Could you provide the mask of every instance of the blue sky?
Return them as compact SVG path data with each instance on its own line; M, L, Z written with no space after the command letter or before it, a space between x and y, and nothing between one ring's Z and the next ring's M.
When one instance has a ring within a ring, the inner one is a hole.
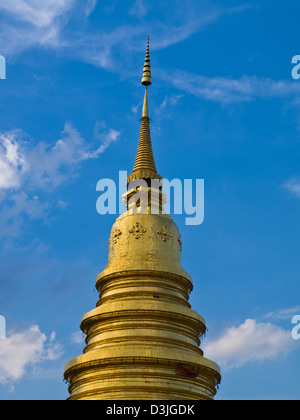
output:
M291 79L292 57L300 53L297 28L300 9L299 0L227 1L172 0L172 8L167 0L91 0L83 2L78 0L2 0L0 6L0 52L7 60L7 80L0 80L1 101L0 106L0 314L6 317L8 339L0 342L0 399L65 399L69 395L62 379L65 363L82 352L83 344L79 326L82 315L95 307L98 296L94 287L96 276L107 265L107 243L115 216L100 216L96 211L96 182L103 178L118 179L119 170L132 171L138 139L143 93L140 83L147 35L150 34L153 84L149 90L149 105L152 121L152 140L158 170L166 179L205 179L205 222L199 226L185 226L185 216L174 216L183 240L182 264L195 281L190 303L207 321L208 333L203 344L206 355L221 364L223 380L216 399L300 399L299 373L300 342L291 338L292 316L300 314L299 259L300 233L299 215L300 207L300 81Z

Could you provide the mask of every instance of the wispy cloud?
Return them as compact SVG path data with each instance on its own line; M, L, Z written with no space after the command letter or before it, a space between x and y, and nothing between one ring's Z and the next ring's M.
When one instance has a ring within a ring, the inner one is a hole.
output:
M129 10L129 14L133 16L144 17L147 13L148 8L144 0L135 0L133 5L131 6Z
M9 16L17 20L28 22L34 26L39 27L44 27L52 25L54 21L57 17L61 16L67 12L74 4L77 0L45 0L42 2L34 0L16 0L12 1L8 0L2 0L0 6L0 11L6 12Z
M229 15L241 13L253 7L247 3L238 7L218 7L191 1L187 2L184 11L179 3L170 11L169 5L164 3L160 7L160 15L143 19L147 13L148 5L142 0L135 0L128 8L128 14L135 14L137 20L131 25L120 22L113 27L101 29L83 25L72 25L73 16L82 16L82 22L92 13L97 5L97 0L89 0L83 8L82 3L78 0L46 0L37 3L36 0L17 0L13 3L9 0L2 0L0 7L0 12L7 14L10 19L0 24L3 35L0 41L0 48L3 54L12 55L31 48L41 47L55 49L83 61L112 72L119 73L121 77L130 77L136 74L136 55L145 49L145 41L147 34L151 34L151 50L158 50L165 49L186 39L210 25ZM218 77L210 78L188 73L180 70L174 70L170 78L170 71L160 70L157 77L170 82L178 89L205 99L225 103L249 101L259 97L278 97L295 94L295 86L288 82L244 76L239 79L222 78Z
M88 18L94 11L97 5L98 1L99 0L86 0L85 9L85 13Z
M281 320L290 320L294 317L293 316L300 313L300 306L295 306L297 307L288 308L272 312L269 313L263 316L265 317L262 317L268 319Z
M120 72L120 59L122 62L122 76L130 76L135 66L135 54L145 50L145 38L150 33L151 39L151 50L159 50L167 48L188 38L194 34L204 29L207 25L215 23L221 18L227 15L244 12L243 11L249 9L249 4L234 8L227 8L202 6L197 2L188 2L183 10L181 3L172 8L171 14L169 3L159 9L164 10L161 17L149 18L146 22L143 18L147 12L148 6L142 1L138 0L133 6L129 8L129 13L134 14L140 18L142 22L137 22L133 25L121 24L114 28L87 34L81 34L79 38L75 36L76 42L74 45L79 46L78 51L82 60L114 72ZM69 46L72 47L72 40ZM176 12L180 9L180 13Z
M176 106L184 96L183 94L180 94L176 95L167 95L164 99L163 101L155 111L156 114L160 114L168 108L168 106Z
M154 22L155 26L151 43L153 49L163 49L180 42L205 29L209 25L215 24L222 18L231 15L241 13L253 7L247 3L237 7L218 7L214 5L210 5L203 3L189 1L191 2L186 3L184 10L182 7L182 3L178 4L176 10L180 10L181 20L179 16L173 16L174 20L177 24L170 22L167 24L161 22ZM167 2L167 7L166 11L171 17L169 3Z
M276 81L268 78L263 78L244 76L238 79L219 77L214 77L210 78L194 74L179 70L173 70L166 71L162 70L159 72L161 79L170 81L177 89L207 100L223 103L233 103L249 101L259 98L273 98L292 97L300 94L300 86L296 85L291 81L280 80Z
M295 347L295 342L291 336L291 331L286 330L276 325L269 323L259 322L253 319L249 319L237 326L233 326L225 330L221 336L213 341L208 341L204 347L205 355L209 358L219 363L222 368L226 370L240 367L248 363L255 362L262 362L282 357L292 351Z
M300 178L293 178L287 181L283 184L283 188L296 197L300 198Z
M97 121L96 124L94 131L94 137L101 143L99 147L95 150L91 152L87 152L81 156L83 160L89 159L93 159L97 158L113 143L119 140L121 133L118 131L114 129L107 129L105 122L101 122Z
M37 46L57 46L61 44L60 33L68 21L67 14L75 4L77 0L45 0L41 2L34 0L17 0L13 1L7 0L2 0L0 4L0 12L5 16L5 20L0 24L2 35L0 42L1 51L9 56Z
M35 220L47 217L51 206L49 202L39 200L41 199L37 196L30 197L23 191L11 194L8 194L4 202L1 207L0 216L0 240L7 236L18 237L24 224L24 217L30 220Z
M81 331L77 331L73 333L72 332L71 341L74 344L82 344L80 345L84 344L84 336L82 332Z
M61 50L65 53L84 61L111 71L120 72L119 64L122 60L122 75L132 72L133 56L145 48L146 35L151 34L151 44L153 50L163 49L182 41L211 24L216 22L222 17L230 14L242 12L250 6L246 4L236 8L209 6L193 1L188 1L183 9L180 1L170 12L169 2L162 3L159 10L160 15L150 16L144 19L150 6L143 0L136 0L128 5L128 14L136 17L134 24L129 25L124 23L121 19L117 25L107 28L104 21L103 29L95 28L78 23L84 23L87 17L94 11L97 4L97 0L89 0L83 4L80 0L44 0L40 3L36 0L3 0L0 5L0 13L6 17L0 24L2 35L0 42L1 52L7 55L13 55L32 48L40 47Z

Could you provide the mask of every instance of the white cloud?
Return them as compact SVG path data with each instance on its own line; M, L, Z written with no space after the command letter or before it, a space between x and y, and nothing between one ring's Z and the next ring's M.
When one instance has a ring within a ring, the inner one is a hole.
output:
M29 367L33 368L44 362L56 360L60 358L62 354L62 348L59 343L55 343L55 335L53 332L49 339L40 331L39 327L35 325L22 332L10 334L6 340L0 340L0 383L5 384L9 382L14 382L22 378L26 373Z
M300 198L300 178L293 178L286 182L283 186L286 190L295 196Z
M15 130L0 134L0 191L11 189L17 190L22 186L26 185L33 189L55 188L70 178L79 169L78 164L88 159L93 159L97 158L113 143L120 139L120 132L111 128L107 128L97 122L95 130L95 138L100 145L92 151L88 143L70 123L66 123L60 139L56 140L51 145L40 141L36 146L30 147L29 141L25 142L26 135L20 130Z
M0 134L0 190L2 189L19 188L21 181L21 176L26 172L27 166L25 159L21 151L21 146L16 140L19 134L18 130L10 133Z
M269 323L262 323L252 319L248 319L239 326L234 326L227 329L218 339L206 343L204 347L205 355L219 364L224 369L238 368L250 362L262 362L270 359L272 360L288 353L294 348L295 342L291 336L291 331L284 330L276 325Z
M59 186L77 176L80 169L80 164L89 159L96 159L114 142L120 139L120 132L114 129L106 127L104 123L97 123L94 135L94 148L89 144L71 124L66 123L60 138L50 144L40 142L31 147L32 140L20 130L14 130L0 134L0 240L7 238L16 238L20 237L27 221L41 219L47 220L52 208L64 209L70 204L50 194ZM47 190L47 200L42 200L41 195Z
M36 46L61 47L65 45L60 36L62 30L68 21L67 15L71 8L76 4L76 0L13 0L1 0L0 5L0 12L4 14L5 18L1 25L2 36L0 41L0 45L2 53L8 56L13 55Z
M68 11L74 4L75 0L42 0L44 1L36 0L1 0L0 7L0 11L6 12L15 19L25 21L37 27L50 26L57 17L62 15Z

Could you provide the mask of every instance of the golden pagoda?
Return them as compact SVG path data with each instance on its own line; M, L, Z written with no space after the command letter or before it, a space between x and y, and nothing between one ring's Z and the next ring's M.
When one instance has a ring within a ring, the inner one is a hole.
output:
M205 358L200 347L200 340L206 331L205 319L192 310L188 300L193 287L191 277L181 268L181 256L182 244L178 228L169 215L163 211L163 194L160 187L158 193L160 204L158 214L152 214L150 210L151 198L148 202L148 212L134 211L127 205L127 211L118 218L112 228L109 244L109 258L107 267L97 278L96 287L100 294L96 308L84 315L81 324L81 329L86 336L86 346L82 354L69 362L65 369L65 378L69 384L70 400L212 400L216 393L216 389L221 379L219 367L213 362ZM156 169L151 142L148 106L148 87L152 84L149 45L149 38L142 82L145 87L145 95L138 148L134 168L128 179L128 184L135 180L146 180L149 192L151 180L162 180ZM134 195L134 189L129 189L123 198L127 204Z

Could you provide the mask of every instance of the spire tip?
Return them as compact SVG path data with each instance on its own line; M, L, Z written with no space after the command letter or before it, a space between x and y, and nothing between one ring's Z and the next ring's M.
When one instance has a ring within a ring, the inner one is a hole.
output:
M147 48L145 61L144 68L143 72L142 85L146 86L146 87L151 85L152 83L151 71L150 60L150 45L149 36L148 34Z

